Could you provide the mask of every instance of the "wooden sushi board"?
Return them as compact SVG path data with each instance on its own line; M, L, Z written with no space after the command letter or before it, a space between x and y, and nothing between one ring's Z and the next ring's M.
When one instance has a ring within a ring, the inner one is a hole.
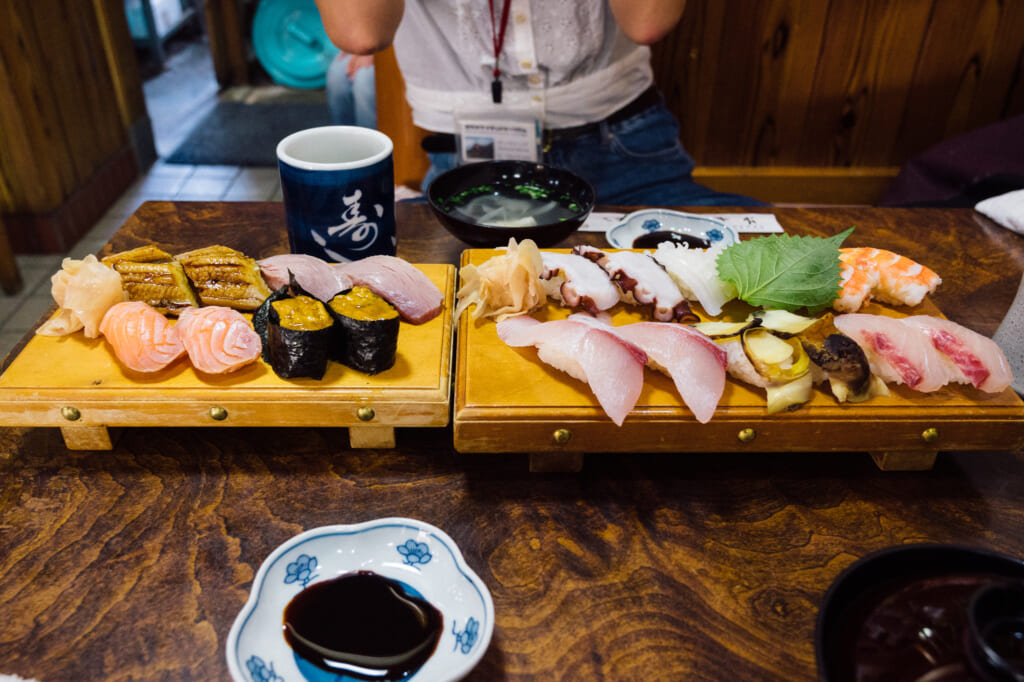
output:
M839 404L826 388L816 387L811 401L794 412L767 414L764 391L729 378L716 413L708 424L698 423L679 398L670 379L657 371L645 370L645 385L637 405L619 428L604 414L586 385L540 362L533 348L509 348L498 338L493 320L472 321L467 312L458 319L454 402L454 446L463 453L529 452L533 470L579 470L586 452L816 452L869 451L880 468L892 470L930 469L939 450L1010 450L1024 445L1024 404L1011 388L992 396L965 385L951 385L929 395L890 384L891 395L856 404ZM615 325L648 319L641 313L621 305L612 310ZM463 252L462 264L481 264L496 254L494 250L474 249ZM571 312L551 303L533 315L543 320L564 318ZM898 312L873 303L861 312L902 316ZM927 299L914 313L942 316L933 303Z
M371 377L332 361L323 380L279 378L263 360L228 375L216 376L196 372L185 358L150 376L125 370L103 339L87 339L82 332L62 337L33 336L0 377L0 426L56 426L62 429L66 445L72 449L111 449L112 443L108 428L136 426L269 426L348 427L352 447L394 447L394 427L443 427L449 423L455 267L446 264L417 265L445 294L441 315L419 326L401 322L395 367Z

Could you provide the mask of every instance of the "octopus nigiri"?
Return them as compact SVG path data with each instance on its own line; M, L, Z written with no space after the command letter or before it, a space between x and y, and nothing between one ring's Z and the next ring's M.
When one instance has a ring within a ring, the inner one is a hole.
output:
M679 321L697 318L692 313L678 286L664 269L654 259L643 253L626 251L606 252L591 246L582 245L574 247L573 252L594 261L606 271L611 279L621 290L620 299L627 303L644 305L649 303L653 308L653 317L660 322Z
M619 290L604 270L593 261L576 254L545 251L541 253L543 268L540 277L545 283L544 287L548 295L572 307L579 307L592 314L609 309L618 303L620 299Z
M116 303L107 310L99 326L99 330L111 346L116 356L125 366L134 371L147 373L161 370L185 354L186 350L180 338L177 327L171 324L165 316L147 303L138 301Z
M247 319L237 311L223 306L207 306L199 308L192 307L182 310L176 326L191 363L197 370L212 374L223 374L237 370L253 362L260 357L262 350L261 339Z
M886 250L867 247L840 248L841 274L841 290L832 307L841 312L855 312L871 298L890 304L912 306L918 305L927 294L933 293L941 282L941 278L929 268L905 256Z

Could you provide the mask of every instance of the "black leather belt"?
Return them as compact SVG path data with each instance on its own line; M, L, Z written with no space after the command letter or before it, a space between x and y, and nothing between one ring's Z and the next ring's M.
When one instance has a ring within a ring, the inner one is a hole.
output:
M573 139L599 132L602 123L614 124L630 118L660 103L662 97L655 85L651 86L625 106L614 112L602 121L585 124L568 128L548 129L544 130L544 142L546 146L553 142ZM434 133L427 136L422 140L421 145L424 150L431 153L454 153L456 149L455 135L447 133Z

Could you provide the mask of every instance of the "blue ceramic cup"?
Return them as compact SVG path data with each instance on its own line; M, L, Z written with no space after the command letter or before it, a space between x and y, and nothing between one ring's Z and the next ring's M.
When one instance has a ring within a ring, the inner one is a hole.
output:
M343 262L373 255L395 255L396 249L394 210L393 143L386 135L373 129L351 126L325 126L298 131L282 139L277 146L277 157L285 207L291 252L315 256L331 262Z

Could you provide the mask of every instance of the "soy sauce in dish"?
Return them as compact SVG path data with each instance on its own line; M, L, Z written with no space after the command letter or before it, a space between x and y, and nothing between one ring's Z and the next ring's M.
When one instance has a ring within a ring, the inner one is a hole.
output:
M710 240L692 235L684 234L669 230L662 230L643 234L635 238L632 244L633 248L656 248L659 243L666 242L685 245L692 248L708 249L711 245Z
M423 599L407 594L400 583L370 571L357 571L309 585L295 596L284 609L283 628L286 641L300 657L326 671L345 674L358 679L395 681L403 679L420 668L433 653L443 628L443 617L439 610Z

